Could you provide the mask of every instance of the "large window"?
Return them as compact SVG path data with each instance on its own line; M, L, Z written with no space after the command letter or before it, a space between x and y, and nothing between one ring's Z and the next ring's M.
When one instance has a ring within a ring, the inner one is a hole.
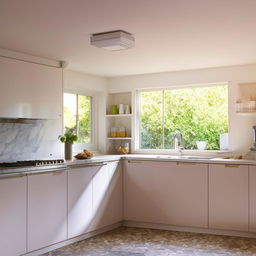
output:
M78 142L85 143L91 143L92 141L92 117L91 119L92 113L92 107L91 109L92 103L92 97L90 96L81 95L69 93L64 93L64 127L73 128L76 130L76 133L78 137Z
M220 150L220 135L228 132L228 85L218 85L220 86L197 87L189 88L143 91L138 91L139 103L139 149L174 149L174 135L178 132L182 133L183 137L183 145L185 149L197 149L196 141L207 141L207 150Z

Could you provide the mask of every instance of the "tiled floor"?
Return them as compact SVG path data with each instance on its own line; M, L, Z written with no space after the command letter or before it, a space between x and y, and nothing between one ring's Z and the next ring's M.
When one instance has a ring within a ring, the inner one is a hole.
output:
M97 236L56 250L52 252L48 255L57 256L138 256L217 256L234 256L249 256L256 255L256 239L222 236L169 231L123 227ZM48 254L43 255L47 256Z

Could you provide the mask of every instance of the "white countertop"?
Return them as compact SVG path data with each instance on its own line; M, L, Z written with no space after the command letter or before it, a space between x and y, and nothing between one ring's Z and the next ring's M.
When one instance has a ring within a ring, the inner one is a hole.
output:
M122 159L132 160L151 161L160 161L183 162L189 162L217 164L226 164L249 165L256 165L256 160L238 159L227 159L215 157L211 158L206 156L205 160L203 155L202 158L197 158L200 156L183 156L181 157L173 155L161 155L139 154L129 154L127 155L99 155L95 156L90 159L81 160L73 159L75 160L66 161L66 165L71 168L75 165L84 165L88 164L105 162L112 161L118 161ZM35 167L25 168L24 167L18 168L6 168L0 169L0 176L3 176L7 174L12 174L26 172L32 173L35 172L48 172L54 170L50 168L45 167L39 170L39 169Z

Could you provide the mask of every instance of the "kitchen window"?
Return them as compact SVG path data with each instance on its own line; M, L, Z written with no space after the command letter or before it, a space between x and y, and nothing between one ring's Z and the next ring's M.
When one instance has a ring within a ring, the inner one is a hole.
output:
M182 133L182 145L184 149L191 150L198 149L198 141L207 141L206 150L220 150L220 134L227 136L228 130L228 85L223 85L218 85L183 88L138 91L137 95L138 99L137 134L137 149L174 149L175 139L175 135Z
M74 128L78 137L78 141L77 142L89 144L93 143L92 142L92 96L83 95L70 93L64 93L64 127L73 128Z

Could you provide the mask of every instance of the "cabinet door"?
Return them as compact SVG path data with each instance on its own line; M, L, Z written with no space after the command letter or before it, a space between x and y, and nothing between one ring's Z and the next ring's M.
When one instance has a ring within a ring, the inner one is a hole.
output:
M101 167L85 167L75 168L75 167L68 172L68 239L82 234L91 231L92 219L93 215L92 202L92 180L93 176Z
M35 250L61 241L67 239L67 174L66 170L61 172L54 172L30 175L28 177L28 251Z
M248 166L244 165L227 165L210 164L209 167L209 227L211 228L229 230L248 231Z
M26 189L27 185L26 181L26 177L21 177L19 178L0 179L0 254L6 256L14 256L24 254L26 251Z
M0 116L10 118L33 118L54 119L59 118L62 113L62 69L21 61L0 57L0 71L1 83L0 106Z
M249 200L250 198L249 205L250 206L249 209L250 209L249 216L249 231L252 232L256 232L256 166L250 166L249 169L249 175L250 179L249 184Z
M207 218L208 214L207 207L207 164L202 164L166 162L146 161L125 161L124 186L124 216L125 220L158 223L182 226L207 227Z
M92 228L93 230L122 221L123 217L123 213L122 211L123 207L122 202L122 172L120 164L117 160L116 162L110 162L100 168L93 178L93 219Z

